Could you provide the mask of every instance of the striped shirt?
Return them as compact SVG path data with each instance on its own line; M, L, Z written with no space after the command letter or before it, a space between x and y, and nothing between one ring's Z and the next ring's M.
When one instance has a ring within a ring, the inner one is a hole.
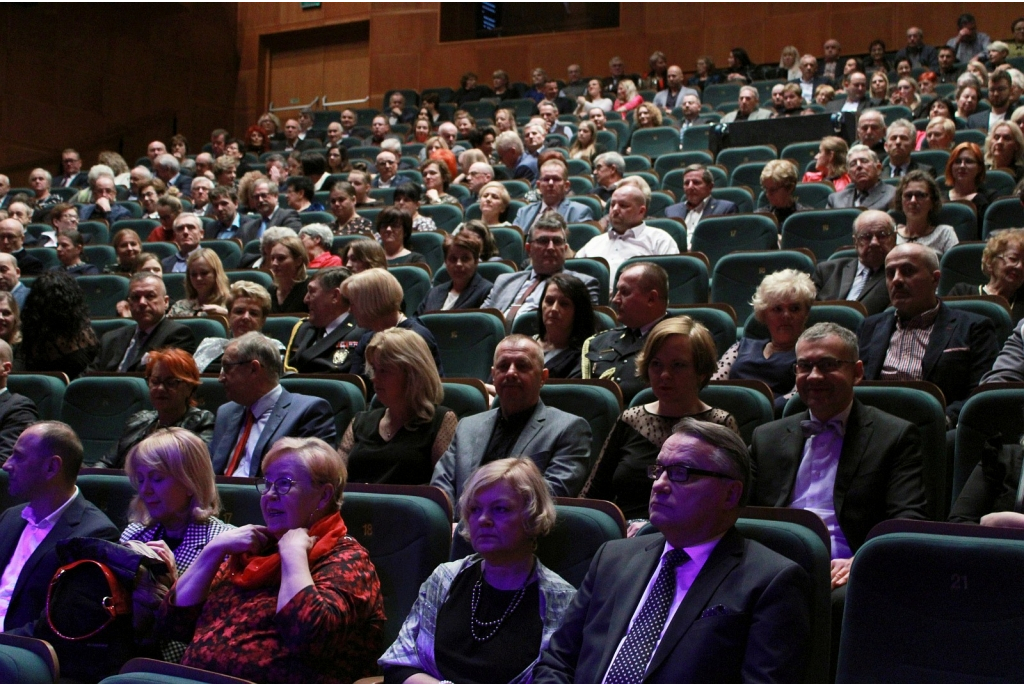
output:
M923 360L939 309L940 303L936 303L935 307L917 316L903 321L896 312L896 326L892 335L880 376L880 380L921 380L923 376Z

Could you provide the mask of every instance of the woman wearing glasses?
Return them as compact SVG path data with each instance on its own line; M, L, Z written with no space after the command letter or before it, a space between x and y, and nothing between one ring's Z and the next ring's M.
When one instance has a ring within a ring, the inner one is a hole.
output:
M951 296L996 295L1003 297L1010 304L1011 316L1014 326L1024 317L1024 293L1021 293L1021 286L1024 282L1024 229L1017 228L999 231L990 237L982 254L982 270L989 278L988 283L980 286L966 283L958 283L947 294Z
M471 543L475 553L465 558L440 565L420 588L419 598L406 618L398 638L378 661L384 668L385 682L531 682L533 668L563 618L576 590L535 557L536 540L549 532L555 523L555 507L537 466L529 458L506 458L482 466L467 481L460 503L464 523L459 532Z
M207 445L212 438L216 416L209 411L198 408L195 393L200 384L200 372L191 354L179 349L170 348L150 352L146 368L146 376L153 410L142 410L129 417L121 437L112 451L102 457L95 466L119 469L125 467L125 459L132 448L159 429L170 427L181 427L195 434Z
M206 546L186 573L181 576L162 606L162 626L167 633L189 642L181 663L257 682L351 682L376 672L375 656L380 653L385 619L380 583L366 550L348 532L339 510L347 475L344 464L330 445L316 438L283 438L276 443L263 460L264 478L257 481L265 525L248 525L223 533Z
M183 428L172 427L157 432L143 440L128 453L125 468L129 480L137 492L130 505L128 517L129 524L120 537L121 544L138 541L154 549L167 564L169 573L153 586L140 584L134 596L135 630L138 642L144 642L151 638L152 622L163 598L175 579L189 568L203 548L217 536L234 527L215 518L220 511L220 501L215 484L215 477L206 443L193 433ZM176 663L180 662L186 646L183 642L165 641L160 644L162 659Z
M638 377L651 386L656 401L626 409L620 417L607 440L589 479L581 492L581 497L610 500L618 505L630 524L631 536L646 524L652 483L648 476L648 468L653 465L663 445L680 419L690 417L719 424L738 432L738 424L729 412L709 406L699 398L699 393L708 383L716 368L717 355L714 340L707 328L686 315L663 320L652 329L636 362Z
M948 160L945 170L946 198L952 201L968 201L973 204L978 218L978 225L981 226L985 211L994 198L984 187L986 172L984 156L980 146L971 142L963 142L954 147Z
M939 223L939 212L942 202L937 184L927 172L913 170L904 175L901 179L892 202L892 209L903 212L906 222L897 225L897 245L912 242L928 246L935 250L940 257L945 251L960 242L952 226Z

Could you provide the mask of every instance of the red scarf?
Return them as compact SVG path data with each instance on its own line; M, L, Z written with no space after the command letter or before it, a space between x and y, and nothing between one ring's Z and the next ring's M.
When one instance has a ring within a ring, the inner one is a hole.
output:
M271 555L261 555L246 553L232 556L229 562L229 579L235 586L245 589L252 589L280 585L281 573L281 555L276 549ZM332 551L340 539L347 534L347 527L337 512L320 520L309 529L309 535L317 539L308 554L310 564Z

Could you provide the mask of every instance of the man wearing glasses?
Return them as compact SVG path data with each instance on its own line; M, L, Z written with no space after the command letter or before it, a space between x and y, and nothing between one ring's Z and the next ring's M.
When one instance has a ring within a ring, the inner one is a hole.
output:
M884 210L889 207L895 195L895 188L881 181L882 164L874 151L865 145L854 145L849 152L847 164L852 182L841 190L830 194L827 199L826 208L859 208Z
M863 404L854 398L854 388L864 377L864 365L858 357L858 340L852 332L834 323L819 323L806 330L797 341L795 370L797 390L808 410L756 428L752 436L751 457L755 480L750 505L807 509L818 515L827 526L831 540L831 576L833 592L833 630L839 630L852 559L874 525L890 518L928 519L922 467L921 438L916 425Z
M982 376L991 369L1000 349L993 322L987 317L948 307L936 295L940 274L938 257L933 249L913 242L896 246L885 258L885 276L890 299L895 311L888 311L866 318L859 332L860 357L864 360L864 378L868 380L925 380L938 386L945 395L948 428L955 428L963 403L978 384Z
M546 162L541 166L537 186L542 200L525 206L518 211L513 223L525 230L532 228L542 215L551 212L561 215L567 223L580 223L594 220L591 209L586 205L568 200L567 195L570 188L567 166L564 161L554 159Z
M825 260L817 264L813 279L817 289L817 301L840 300L856 301L863 304L869 316L884 311L889 305L889 297L885 282L884 265L886 256L896 245L895 221L885 212L880 210L867 210L858 216L854 223L853 239L857 249L857 257Z
M741 439L729 428L684 418L666 441L648 475L654 480L650 500L650 520L658 533L609 542L599 549L581 586L534 672L534 682L627 683L803 681L810 634L810 581L800 566L755 542L747 540L733 527L747 499L751 473L749 455Z

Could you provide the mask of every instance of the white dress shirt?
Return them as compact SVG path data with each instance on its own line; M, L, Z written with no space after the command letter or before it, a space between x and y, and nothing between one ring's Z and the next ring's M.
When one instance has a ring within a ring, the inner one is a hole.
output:
M575 255L579 258L587 258L602 257L608 262L610 274L613 280L621 264L630 258L653 255L668 255L679 254L678 246L668 233L664 230L641 223L620 234L613 229L603 234L594 237ZM610 285L614 291L614 281Z

